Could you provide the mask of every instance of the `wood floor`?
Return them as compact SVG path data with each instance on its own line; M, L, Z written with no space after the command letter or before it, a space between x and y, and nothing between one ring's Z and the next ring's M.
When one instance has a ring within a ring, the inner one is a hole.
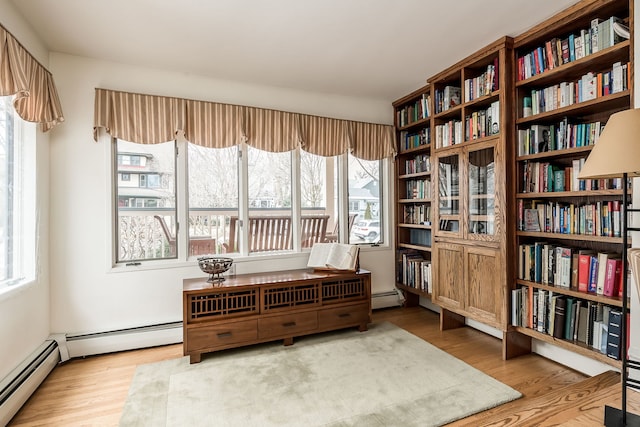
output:
M455 422L451 426L547 426L552 425L575 426L603 426L604 404L620 407L620 394L619 375L612 373L590 378L561 365L536 355L528 355L506 361L501 360L501 344L499 340L471 328L440 331L438 315L420 307L377 310L373 313L374 322L389 321L424 339L521 392L523 397L515 401ZM182 344L76 359L56 367L41 386L13 419L9 426L117 426L131 380L137 365L159 361L182 356ZM629 409L640 414L640 399L635 398L635 392L631 392Z

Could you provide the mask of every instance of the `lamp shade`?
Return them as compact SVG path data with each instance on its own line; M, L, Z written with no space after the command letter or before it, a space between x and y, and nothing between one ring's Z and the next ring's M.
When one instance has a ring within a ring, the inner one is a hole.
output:
M615 113L610 116L597 142L588 157L578 175L578 179L595 178L610 178L621 177L625 172L630 176L640 176L640 109L631 109Z

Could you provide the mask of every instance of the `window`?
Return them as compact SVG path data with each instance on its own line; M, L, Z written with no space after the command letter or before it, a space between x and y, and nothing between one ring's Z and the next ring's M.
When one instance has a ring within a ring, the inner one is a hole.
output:
M354 244L372 244L382 241L383 225L381 216L380 161L363 161L349 155L326 158L298 150L279 153L267 152L245 145L222 148L209 148L186 142L144 145L117 140L118 197L118 262L171 258L183 258L180 247L186 247L187 257L211 254L240 254L247 255L309 249L316 242L347 241ZM129 182L123 180L120 168L127 169L134 158L146 159L140 173L131 173ZM340 239L340 206L349 207L348 240ZM354 234L354 224L361 220L376 221L368 226L366 235ZM340 191L339 178L342 172L348 182L349 196ZM183 193L186 207L182 215L181 208ZM129 165L119 164L125 158L129 159ZM180 179L182 168L184 164L185 179Z
M35 164L35 125L24 121L16 114L12 104L12 97L0 97L0 288L18 284L35 278Z
M382 239L382 196L380 179L381 161L364 161L348 154L348 165L349 211L350 215L355 215L355 226L350 230L349 243L353 244L366 243L380 243Z
M188 142L188 180L189 202L188 228L189 242L189 255L198 255L210 253L235 252L236 233L233 229L233 242L230 238L231 227L238 218L239 214L239 206L238 187L239 183L238 166L239 159L237 146L219 149L202 147Z
M130 174L128 173L120 173L121 181L130 181Z
M158 188L146 188L146 174L130 174L136 183L121 185L125 180L117 181L115 192L117 198L116 245L116 262L127 262L154 259L177 258L176 231L177 218L176 209L176 172L175 141L151 145L136 144L118 139L114 144L118 161L116 176L122 176L119 168L129 166L132 160L144 158L148 160L144 162L145 168L161 171L157 178ZM131 155L135 152L139 152L144 155ZM122 152L130 153L123 156Z

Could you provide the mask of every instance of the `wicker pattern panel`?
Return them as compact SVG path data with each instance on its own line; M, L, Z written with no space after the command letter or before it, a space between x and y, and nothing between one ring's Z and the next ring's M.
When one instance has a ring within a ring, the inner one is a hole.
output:
M366 298L366 288L364 280L357 278L348 278L348 279L328 281L323 282L322 287L322 297L323 303L338 302L353 300L358 300Z
M267 313L270 311L293 307L317 305L320 303L319 292L319 283L312 283L303 285L271 287L263 290L263 312Z
M259 309L258 304L258 289L248 289L250 290L222 292L204 295L191 295L189 302L191 306L191 320L214 318L232 317L251 314L258 313Z

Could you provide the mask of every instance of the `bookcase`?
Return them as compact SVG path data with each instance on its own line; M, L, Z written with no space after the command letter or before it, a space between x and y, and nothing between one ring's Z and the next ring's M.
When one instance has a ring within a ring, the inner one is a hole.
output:
M397 135L396 178L396 216L397 220L396 235L396 286L404 291L407 305L418 305L420 296L429 298L431 293L432 200L431 133L432 100L429 84L393 102Z
M513 269L506 265L513 248L513 233L510 222L514 219L507 214L513 195L507 183L513 182L512 119L510 114L513 101L512 70L513 59L512 38L503 37L429 79L434 99L434 114L432 119L434 202L433 288L432 301L441 307L441 329L463 326L467 317L487 324L507 333L509 320L508 296L513 278Z
M577 180L577 174L611 114L632 107L633 1L582 1L514 39L515 108L514 115L517 148L515 162L516 175L515 204L516 230L515 285L511 291L511 327L522 337L539 339L620 368L620 349L616 352L614 339L607 345L608 336L613 334L622 305L618 292L621 274L619 262L622 245L620 230L620 208L623 191L630 191L628 184L618 180ZM625 27L630 34L624 37Z

